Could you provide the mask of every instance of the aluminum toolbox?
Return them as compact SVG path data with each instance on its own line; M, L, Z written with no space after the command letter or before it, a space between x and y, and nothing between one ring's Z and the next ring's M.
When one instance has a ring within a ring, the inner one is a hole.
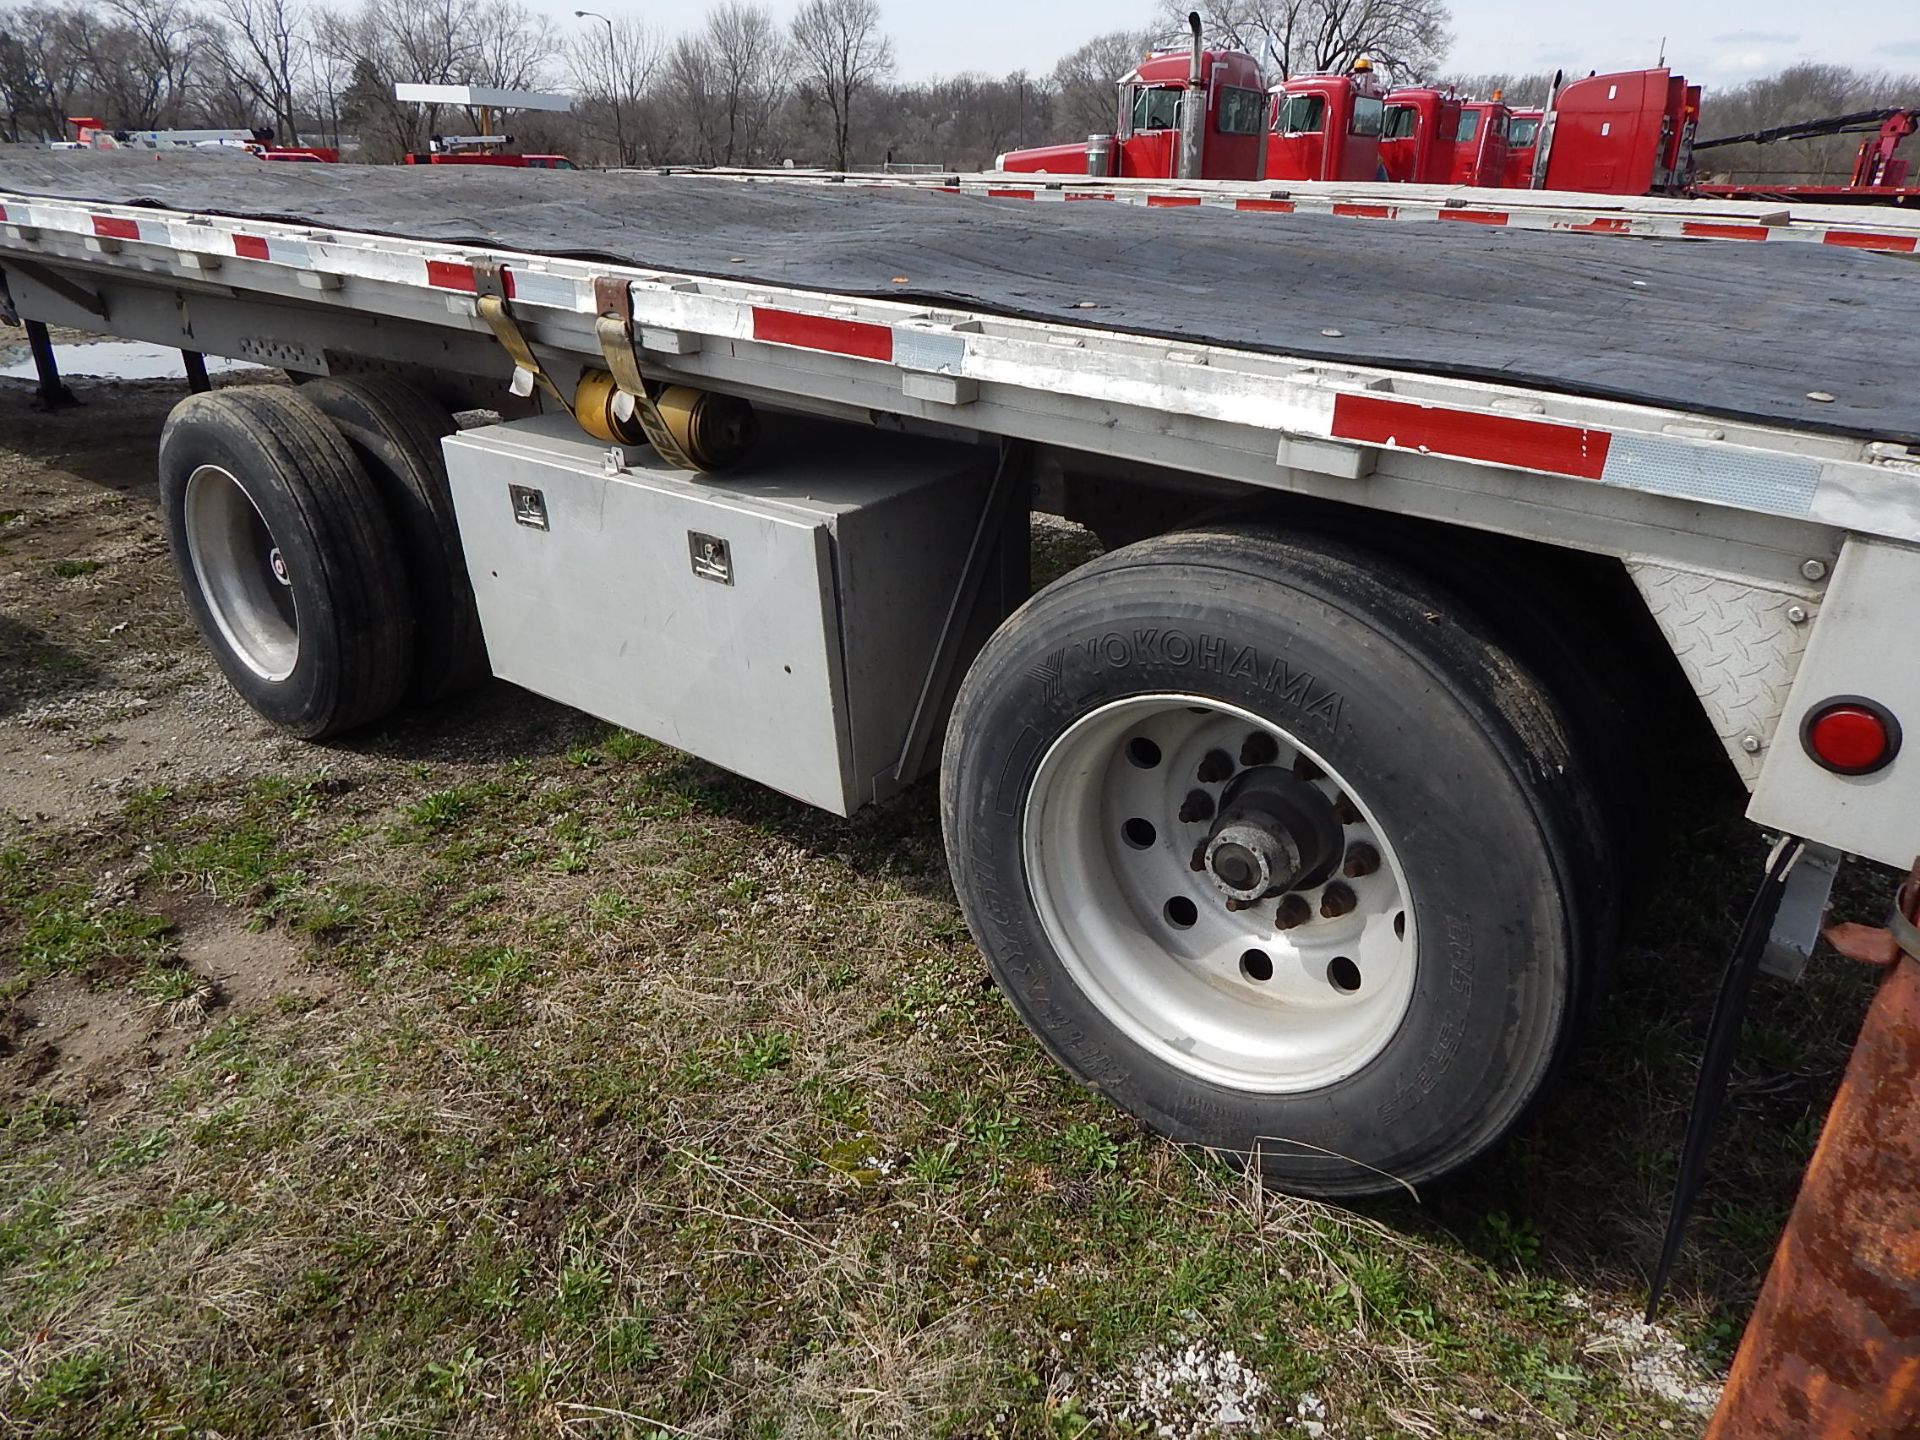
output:
M586 436L565 416L546 416L465 431L443 442L463 544L494 674L843 815L902 788L938 758L937 738L904 774L895 773L991 485L990 451L783 417L766 417L764 437L744 464L722 476L700 476L666 466L650 450L613 447ZM998 546L977 614L969 617L959 673L983 634L1021 597L1025 572L1023 547Z

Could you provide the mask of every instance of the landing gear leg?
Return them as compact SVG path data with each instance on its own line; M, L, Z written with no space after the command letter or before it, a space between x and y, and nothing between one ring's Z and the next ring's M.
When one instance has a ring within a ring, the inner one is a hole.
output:
M39 381L37 396L41 408L52 410L74 405L79 403L60 377L55 354L44 321L25 320L24 325Z

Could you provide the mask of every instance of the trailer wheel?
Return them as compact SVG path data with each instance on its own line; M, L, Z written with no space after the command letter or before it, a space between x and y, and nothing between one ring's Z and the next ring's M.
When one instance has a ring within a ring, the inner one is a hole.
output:
M427 704L473 686L489 673L480 623L461 544L440 440L458 429L450 412L413 385L391 377L315 379L300 389L341 431L380 492L401 541L417 623L411 699Z
M173 409L160 439L160 495L176 568L191 614L232 685L258 713L298 736L318 739L371 721L391 711L404 697L412 654L413 617L400 550L373 484L341 435L310 402L291 389L247 387L190 396Z
M1269 1183L1306 1194L1359 1195L1432 1179L1466 1164L1512 1128L1538 1093L1565 1044L1586 946L1567 732L1544 691L1441 592L1367 552L1328 541L1291 542L1249 527L1170 535L1126 548L1075 572L1034 598L988 643L966 679L951 720L942 781L943 822L958 897L997 980L1025 1021L1068 1070L1173 1139L1255 1157Z

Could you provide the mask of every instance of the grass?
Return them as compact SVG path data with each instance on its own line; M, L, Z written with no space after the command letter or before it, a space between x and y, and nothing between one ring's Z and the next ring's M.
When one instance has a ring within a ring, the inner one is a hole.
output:
M0 848L0 1016L27 1014L76 988L159 1029L162 1060L104 1098L43 1080L14 1093L0 1118L0 1431L83 1437L322 1430L369 1434L1084 1437L1204 1431L1223 1376L1255 1376L1247 1403L1269 1431L1322 1411L1331 1437L1698 1434L1699 1415L1634 1385L1604 1330L1642 1300L1717 964L1758 859L1755 838L1709 794L1679 802L1684 832L1561 1100L1490 1164L1424 1196L1343 1209L1263 1193L1217 1159L1167 1145L1057 1072L991 987L952 902L927 787L849 821L820 815L647 741L563 715L512 763L476 758L456 715L305 772L149 789L81 825ZM1671 1322L1708 1362L1725 1362L1858 1019L1864 977L1824 963L1804 988L1762 993ZM231 1001L188 956L238 921L315 985ZM1860 875L1842 904L1865 916L1884 903L1881 877ZM1210 1381L1167 1379L1190 1354Z
M93 574L104 568L103 562L91 559L65 559L50 563L49 568L52 574L60 578L78 578Z

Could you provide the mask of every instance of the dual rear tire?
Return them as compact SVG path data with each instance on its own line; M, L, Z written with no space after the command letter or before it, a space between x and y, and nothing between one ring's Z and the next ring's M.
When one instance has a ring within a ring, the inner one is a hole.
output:
M242 387L189 396L170 415L160 445L160 498L177 573L190 613L230 683L259 714L298 737L319 739L372 723L408 700L429 703L474 682L486 674L484 648L460 549L438 440L454 426L444 409L402 382L324 380L300 388Z
M1537 1097L1568 1042L1608 888L1586 775L1557 702L1454 598L1370 551L1243 527L1169 535L1112 553L1039 594L996 635L973 666L954 709L942 777L942 813L957 895L1003 992L1063 1067L1167 1136L1249 1158L1272 1184L1297 1192L1346 1197L1423 1183L1463 1166L1509 1133Z

